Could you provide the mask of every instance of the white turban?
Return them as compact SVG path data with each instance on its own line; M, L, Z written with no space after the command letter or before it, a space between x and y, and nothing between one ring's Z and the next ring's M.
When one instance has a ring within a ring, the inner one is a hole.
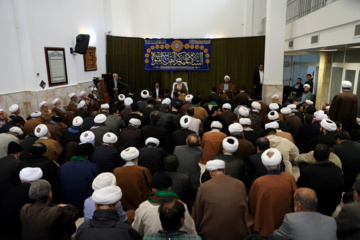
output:
M247 107L241 106L239 109L239 114L243 117L248 117L249 115L249 109Z
M277 97L278 99L279 97L279 95L278 94L274 94L271 99L273 100L273 99Z
M331 132L335 132L337 128L336 123L329 119L323 119L320 124L322 128L326 129L326 130Z
M244 126L248 126L251 125L251 119L249 118L240 118L239 121L240 124Z
M100 108L103 109L109 109L110 108L109 104L101 104Z
M212 128L216 128L220 129L224 126L218 121L214 121L212 122L210 127Z
M140 120L136 118L131 118L129 121L130 124L136 126L140 126L141 124L141 120Z
M84 107L85 105L85 101L84 100L80 101L80 102L77 106L78 109L80 109Z
M125 97L124 103L126 107L130 107L133 102L133 99L129 97L127 97L126 99Z
M124 94L120 94L118 97L119 102L120 101L124 101L126 97L125 96Z
M225 162L223 160L219 160L215 159L217 160L211 160L206 163L206 170L211 171L213 171L221 169L225 169Z
M33 182L38 180L42 178L43 177L43 173L41 169L42 168L36 167L27 167L25 168L24 168L20 171L19 176L20 180L24 181L28 181Z
M109 186L94 191L92 195L92 198L95 203L105 205L109 205L117 203L121 199L122 195L122 193L121 189L117 186Z
M92 91L96 91L99 90L95 87L92 87L91 90Z
M77 94L73 93L71 93L68 95L70 99L72 98Z
M133 147L130 147L126 148L126 149L122 151L120 155L122 159L126 161L130 161L135 159L138 158L139 154L139 152L137 148Z
M261 158L262 162L264 166L269 166L269 167L273 166L277 166L281 162L282 158L281 152L275 148L269 148L262 153ZM272 153L274 154L270 157L269 158L268 153Z
M328 110L330 109L330 106L326 106L325 109Z
M106 143L112 144L117 142L118 138L115 134L111 132L108 132L104 134L103 137L103 142Z
M76 127L78 127L82 125L83 123L83 118L79 116L78 116L74 118L72 122L72 125Z
M20 135L23 135L23 132L21 128L17 127L11 127L9 130L10 133L16 133Z
M37 118L41 116L43 114L39 111L37 111L32 113L31 114L31 118Z
M273 128L274 129L278 129L279 127L279 125L277 121L275 121L265 124L265 129Z
M229 125L228 129L230 133L242 132L243 130L243 126L242 128L241 124L237 123L232 123L234 124Z
M226 103L222 105L223 110L224 109L231 110L231 105L228 103Z
M162 102L162 104L170 105L171 104L171 100L169 98L165 98Z
M277 111L270 111L268 114L268 116L269 120L274 121L272 120L277 120L279 117L279 113L278 115Z
M224 138L222 142L222 145L224 149L228 152L232 153L236 151L238 149L239 143L237 139L234 137L231 136Z
M80 98L86 93L85 91L81 91L78 95L79 99Z
M316 115L316 121L322 121L324 119L328 119L328 115L319 113Z
M15 113L19 108L20 107L16 104L14 104L10 106L9 109L10 113Z
M55 98L52 102L53 106L54 105L58 102L56 101L59 101L59 98Z
M310 88L312 87L308 84L304 84L304 89L306 87Z
M93 180L92 185L92 189L95 191L102 188L110 186L116 186L116 178L114 174L109 172L105 172L100 174Z
M186 128L186 129L190 127L192 120L190 116L184 115L186 116L182 116L180 119L180 124L182 128Z
M346 80L342 81L342 88L349 89L352 87L352 83L350 81Z
M176 78L176 82L181 82L182 80L182 78Z
M149 143L153 143L157 145L157 147L160 143L159 139L152 137L150 137L146 139L145 144L146 145Z
M290 104L286 106L291 109L296 109L296 105L294 104Z
M41 107L44 107L42 106L48 103L46 101L42 101L41 103L40 101L39 107L41 110Z
M95 138L95 136L93 132L89 131L87 131L83 132L80 136L80 142L83 143L90 143L92 144L94 142Z
M41 138L39 137L43 137L47 134L48 130L47 126L43 124L39 124L39 126L38 124L34 131L35 136Z
M227 75L224 76L224 80L227 78L229 78L229 80L231 80L230 77Z
M98 114L94 119L94 123L99 124L103 123L105 122L107 118L106 115L102 114Z
M147 90L142 90L141 93L141 97L145 99L147 99L149 96L149 91Z
M291 113L291 109L288 107L283 107L280 111L281 113L287 115L285 114L290 114Z
M0 109L0 112L4 112L4 110L2 109Z
M269 109L272 110L278 110L279 109L279 105L276 103L270 103L269 105Z
M193 95L189 94L187 96L186 94L185 101L187 102L191 102L193 98Z
M313 101L309 100L305 100L306 104L311 105L313 105Z
M317 111L313 114L315 118L318 114L324 114L326 113L322 110L319 110Z
M252 107L258 110L261 110L261 104L259 102L253 101L251 105Z

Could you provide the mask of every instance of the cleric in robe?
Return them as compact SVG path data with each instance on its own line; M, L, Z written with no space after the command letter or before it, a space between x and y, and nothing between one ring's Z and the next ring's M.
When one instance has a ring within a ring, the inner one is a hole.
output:
M234 84L229 81L231 80L230 78L228 75L224 76L224 82L219 85L218 87L218 91L220 95L223 102L225 102L227 99L227 94L230 93L231 93L233 96L235 92L236 94L236 89Z

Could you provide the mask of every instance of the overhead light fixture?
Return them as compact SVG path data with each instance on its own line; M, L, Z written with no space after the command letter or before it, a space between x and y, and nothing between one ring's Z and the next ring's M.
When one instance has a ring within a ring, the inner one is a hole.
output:
M322 49L324 50L319 50L317 51L324 52L333 52L338 50L336 49Z

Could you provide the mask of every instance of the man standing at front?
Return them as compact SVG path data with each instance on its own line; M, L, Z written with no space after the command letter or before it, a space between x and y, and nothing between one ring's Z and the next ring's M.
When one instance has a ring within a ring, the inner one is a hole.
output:
M113 75L113 79L109 80L107 86L107 90L111 98L114 97L114 93L116 92L120 93L121 91L121 87L119 81L120 78L119 78L117 73L114 73Z
M253 85L254 91L256 96L262 96L262 86L264 79L264 66L265 65L261 64L259 65L259 69L254 72Z

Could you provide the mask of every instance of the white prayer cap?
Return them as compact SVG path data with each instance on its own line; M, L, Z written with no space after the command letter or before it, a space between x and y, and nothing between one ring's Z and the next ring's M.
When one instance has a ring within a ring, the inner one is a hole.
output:
M43 174L41 168L37 167L27 167L25 168L24 168L20 171L19 176L20 180L24 181L28 181L33 182L38 180L42 178Z
M313 114L315 118L318 114L324 114L326 113L322 110L319 110L317 111Z
M157 145L157 147L160 143L159 139L152 137L150 137L146 139L145 144L146 145L149 143L153 143Z
M85 91L81 91L78 95L79 99L80 98L86 93Z
M191 102L193 98L193 95L189 94L187 96L186 94L185 101L187 102Z
M228 129L230 133L234 133L238 132L239 133L243 131L243 128L240 123L234 123L230 125L229 125Z
M326 129L326 130L331 132L335 132L337 128L336 123L329 119L323 119L320 124L322 128Z
M121 199L122 195L122 193L121 189L117 186L108 186L94 191L92 195L92 198L95 203L105 205L109 205L117 203Z
M243 117L248 117L249 115L249 109L247 107L241 106L239 109L239 114Z
M103 142L106 143L112 144L117 142L118 138L115 134L111 132L108 132L104 134L103 137Z
M162 102L162 104L170 105L171 104L171 100L169 98L165 98Z
M269 120L274 121L272 120L277 120L279 117L279 115L277 111L270 111L268 114L268 116Z
M192 120L190 116L185 115L181 117L180 120L180 124L182 128L186 128L186 129L190 127Z
M220 129L224 126L218 121L214 121L212 122L210 127L212 128L216 128Z
M304 84L304 89L306 87L310 88L312 87L308 84Z
M122 159L126 161L130 161L135 159L138 158L139 154L139 152L137 148L133 147L130 147L126 148L126 149L122 151L120 155Z
M296 109L296 105L294 104L290 104L286 106L291 109Z
M131 118L129 121L130 124L136 126L141 126L141 120L140 120L136 118Z
M39 111L34 111L36 112L31 113L31 118L37 118L41 116L43 114Z
M342 88L350 89L352 87L352 83L350 81L346 80L342 81Z
M54 105L58 102L56 101L59 101L59 98L55 98L52 102L53 106Z
M269 105L269 109L272 110L278 110L279 109L279 105L276 103L270 103Z
M181 82L182 80L182 78L176 78L176 82Z
M225 75L224 77L224 81L226 78L229 78L230 81L230 77L227 75Z
M224 109L231 110L231 106L230 103L226 103L222 105L223 110Z
M41 106L42 107L46 104L48 103L46 101L42 101L41 103L40 101L39 107L41 110Z
M274 94L271 99L273 100L275 98L279 98L279 95L278 94Z
M0 112L4 112L4 110L2 109L0 109Z
M279 125L277 121L275 121L265 124L265 129L273 128L274 129L278 129L279 127Z
M129 105L130 107L133 102L133 99L129 97L128 97L126 98L125 98L124 102L125 106L129 107Z
M211 171L213 171L221 169L225 169L225 162L223 160L219 160L217 159L215 160L211 160L206 163L206 170Z
M330 109L330 106L326 106L325 109L328 110Z
M124 101L126 97L125 96L124 94L120 94L118 97L119 102L120 101Z
M261 158L262 162L264 166L269 166L269 167L273 166L277 166L281 162L282 158L281 152L275 148L269 148L262 153ZM271 156L267 155L272 153L274 154Z
M83 132L80 136L80 142L83 143L89 143L93 144L94 140L95 140L95 136L93 132L89 131L87 131Z
M35 136L40 138L41 137L45 136L47 134L48 130L47 126L43 124L39 124L39 126L38 124L34 131Z
M107 117L103 114L98 114L94 119L94 123L98 124L103 123L106 121Z
M73 93L71 93L68 95L70 99L72 98L77 94Z
M261 104L258 102L254 101L251 103L251 107L255 108L253 109L261 110Z
M110 108L109 104L101 104L100 108L103 109L109 109Z
M236 151L238 148L239 143L237 139L235 137L231 136L224 138L222 142L222 145L224 149L228 152L232 153Z
M10 113L15 113L19 108L20 107L16 104L14 104L10 106L9 109Z
M85 105L85 101L84 100L80 101L80 102L77 106L78 109L80 109L84 107Z
M115 186L116 184L116 178L114 174L109 172L105 172L100 174L93 180L92 185L92 189L95 191L102 188L110 186Z
M328 115L324 114L318 113L315 118L316 118L316 121L322 121L324 119L328 119Z
M251 119L249 118L240 118L239 121L240 124L244 126L248 126L251 125Z
M23 135L23 132L21 128L17 127L11 127L9 130L10 133L16 133L20 135Z
M78 116L74 118L72 122L72 125L76 127L78 127L82 125L83 123L83 118L80 116Z
M311 105L313 105L313 101L309 100L305 100L306 104Z
M285 114L290 114L291 113L291 109L288 107L283 107L280 111L281 113L287 115Z
M141 93L141 97L145 99L147 99L149 96L149 91L147 90L142 90Z

